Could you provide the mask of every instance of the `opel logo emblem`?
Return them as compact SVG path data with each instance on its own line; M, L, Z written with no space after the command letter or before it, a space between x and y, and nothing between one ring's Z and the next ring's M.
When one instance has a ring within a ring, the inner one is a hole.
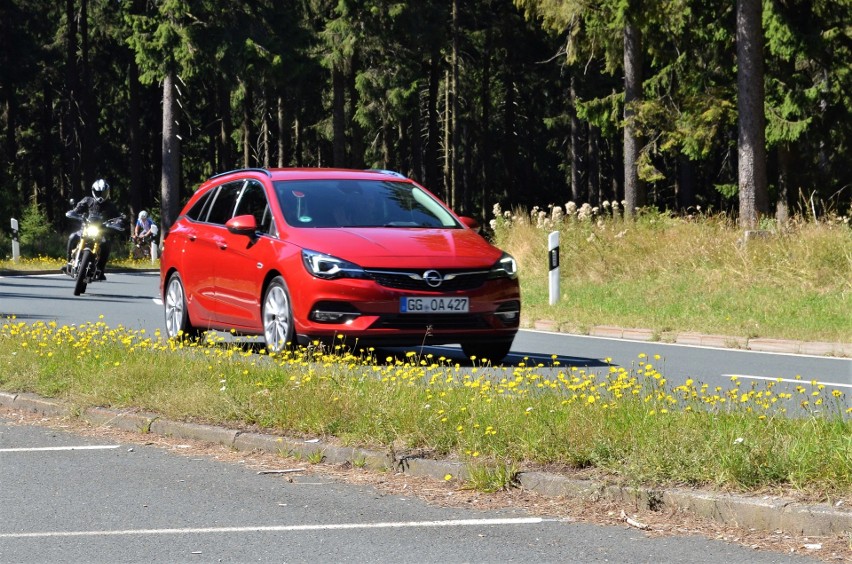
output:
M435 270L429 270L424 272L423 278L429 287L436 288L440 286L443 280L443 276L439 272Z

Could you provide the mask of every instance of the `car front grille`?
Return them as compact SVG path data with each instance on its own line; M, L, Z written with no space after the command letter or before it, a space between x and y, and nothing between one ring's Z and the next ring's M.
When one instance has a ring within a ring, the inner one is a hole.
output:
M488 271L438 271L444 279L437 287L429 285L423 275L425 271L389 271L367 270L370 276L381 286L397 289L417 291L438 291L442 292L467 291L482 287L488 275Z

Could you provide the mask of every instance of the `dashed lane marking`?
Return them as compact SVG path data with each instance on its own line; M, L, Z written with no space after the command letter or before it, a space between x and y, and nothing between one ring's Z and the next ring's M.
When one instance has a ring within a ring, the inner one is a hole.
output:
M198 534L271 532L298 532L302 531L372 529L457 527L466 526L494 526L538 524L547 521L557 522L557 520L534 517L523 518L475 519L436 521L357 523L301 525L261 526L231 527L199 528L141 529L95 531L66 531L19 533L0 533L0 539L19 539L65 537L89 537Z
M81 446L44 447L31 447L9 448L0 448L0 453L23 452L59 451L90 450L102 450L119 448L120 445L85 445Z

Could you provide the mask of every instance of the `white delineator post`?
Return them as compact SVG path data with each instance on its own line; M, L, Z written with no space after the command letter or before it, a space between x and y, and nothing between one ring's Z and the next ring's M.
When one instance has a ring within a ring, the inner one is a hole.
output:
M559 231L549 233L548 240L549 292L549 301L550 305L554 305L559 299L560 292L559 283Z
M11 219L12 239L12 261L17 262L20 257L20 252L18 236L18 220L14 218Z

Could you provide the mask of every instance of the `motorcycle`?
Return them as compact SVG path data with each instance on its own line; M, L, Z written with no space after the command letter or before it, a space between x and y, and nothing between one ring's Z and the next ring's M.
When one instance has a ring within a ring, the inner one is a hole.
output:
M64 272L76 281L73 295L78 296L86 291L87 285L102 278L103 273L98 269L99 257L103 245L107 239L108 230L122 232L125 228L125 217L118 217L106 220L99 215L91 213L82 215L69 211L65 216L82 222L82 234L78 243L72 253L69 267Z

